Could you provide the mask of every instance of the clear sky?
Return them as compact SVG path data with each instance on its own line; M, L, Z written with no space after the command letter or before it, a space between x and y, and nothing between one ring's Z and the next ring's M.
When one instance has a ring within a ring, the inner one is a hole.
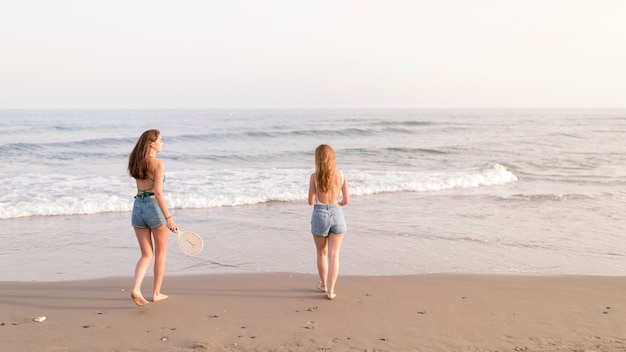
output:
M626 108L626 0L234 0L0 0L0 109L23 108L461 108Z

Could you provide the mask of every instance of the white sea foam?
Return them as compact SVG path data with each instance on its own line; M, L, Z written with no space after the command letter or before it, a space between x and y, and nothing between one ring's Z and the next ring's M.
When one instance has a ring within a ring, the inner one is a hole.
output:
M0 201L0 219L34 216L67 215L78 215L131 211L135 186L131 178L124 176L93 177L88 175L58 174L41 175L21 175L5 177L5 185L10 185ZM307 197L309 169L226 169L222 170L190 170L170 172L164 186L167 203L173 209L191 209L251 205L276 201L292 201L303 200ZM348 178L352 195L368 195L386 192L420 192L473 187L485 187L515 182L518 178L503 166L497 164L480 171L433 173L420 173L397 171L378 171L344 170Z

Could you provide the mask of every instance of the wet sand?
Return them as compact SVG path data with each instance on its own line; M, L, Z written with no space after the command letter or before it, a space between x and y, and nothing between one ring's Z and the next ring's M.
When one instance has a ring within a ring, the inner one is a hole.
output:
M139 309L130 298L131 278L112 278L82 281L54 282L0 282L0 339L3 351L342 351L626 351L626 277L489 275L445 274L401 276L340 276L336 290L337 298L331 301L315 289L316 275L283 273L248 273L166 277L162 291L171 298ZM149 301L151 276L144 281L144 293ZM41 322L32 320L43 315L47 319Z

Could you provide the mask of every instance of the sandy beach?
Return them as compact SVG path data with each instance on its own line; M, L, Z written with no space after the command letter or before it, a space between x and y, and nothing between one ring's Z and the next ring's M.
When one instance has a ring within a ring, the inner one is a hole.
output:
M131 277L63 282L3 282L0 297L0 339L3 351L379 351L626 351L626 278L594 276L542 276L446 274L403 276L356 276L340 277L337 288L338 297L331 301L315 290L316 276L307 274L277 273L253 273L166 277L163 290L171 298L139 309L130 298ZM149 300L151 277L146 277L144 293ZM41 322L33 321L42 315L47 318Z

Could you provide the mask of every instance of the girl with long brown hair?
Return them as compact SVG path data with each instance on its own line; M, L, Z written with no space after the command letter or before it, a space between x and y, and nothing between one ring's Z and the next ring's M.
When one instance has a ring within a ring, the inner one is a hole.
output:
M134 285L130 295L137 306L144 306L150 303L142 296L141 285L148 268L154 256L154 280L152 301L157 302L168 298L168 296L160 292L165 269L168 235L168 229L174 232L178 230L166 205L166 201L163 192L163 183L165 179L165 166L164 162L156 158L156 154L161 152L163 143L159 130L152 129L144 132L140 137L129 157L128 166L128 172L135 179L138 191L134 202L132 214L132 222L141 251L141 256L136 265Z

